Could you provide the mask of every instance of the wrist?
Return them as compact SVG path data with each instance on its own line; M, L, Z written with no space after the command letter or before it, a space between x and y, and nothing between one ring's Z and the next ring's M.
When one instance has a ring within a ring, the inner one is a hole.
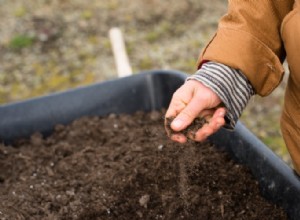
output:
M222 64L213 62L208 62L203 65L195 74L187 78L187 81L192 80L196 80L208 87L215 92L224 104L227 110L226 117L225 115L226 124L224 127L231 129L233 129L235 125L243 110L254 93L253 87L244 75L238 70L234 69Z

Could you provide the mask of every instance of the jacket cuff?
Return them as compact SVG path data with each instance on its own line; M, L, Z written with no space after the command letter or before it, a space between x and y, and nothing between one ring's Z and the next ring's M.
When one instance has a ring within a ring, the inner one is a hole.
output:
M206 86L213 90L220 98L227 109L226 113L225 118L226 123L224 127L228 129L233 129L236 123L241 115L243 111L250 99L255 93L253 87L241 71L235 69L227 66L223 64L212 62L207 62L193 75L186 79L189 80L193 79L198 81L202 83Z
M204 50L198 61L198 69L208 60L223 64L242 71L251 83L256 93L262 96L265 96L271 93L278 85L281 81L283 76L284 70L282 66L281 61L277 55L265 44L250 33L243 31L221 26L211 41Z

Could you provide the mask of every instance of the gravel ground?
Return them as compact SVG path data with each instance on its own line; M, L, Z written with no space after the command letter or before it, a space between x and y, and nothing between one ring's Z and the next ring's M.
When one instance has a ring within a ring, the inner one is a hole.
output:
M150 69L174 69L193 74L198 54L214 33L219 19L226 11L226 1L219 0L203 1L196 0L172 1L147 0L139 1L105 0L98 1L66 0L37 0L33 1L17 0L6 1L0 0L0 103L7 103L92 83L114 78L116 77L116 70L108 34L110 27L120 27L124 35L130 62L135 73ZM289 161L279 129L279 120L285 83L270 96L263 99L256 97L252 100L241 119L246 125L252 131L287 161Z

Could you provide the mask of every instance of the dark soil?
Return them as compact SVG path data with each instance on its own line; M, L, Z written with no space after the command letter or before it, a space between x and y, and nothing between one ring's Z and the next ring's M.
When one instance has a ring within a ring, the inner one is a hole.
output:
M201 128L202 128L205 123L208 123L205 118L195 118L195 119L188 127L183 130L179 132L172 130L171 125L172 121L176 118L174 117L170 117L165 119L165 128L167 132L168 136L170 136L174 134L178 134L179 133L185 135L187 138L192 137L194 138L197 131Z
M19 141L16 147L6 146L0 146L0 219L156 219L287 219L283 211L260 196L258 184L246 168L233 162L226 153L217 151L210 143L189 143L182 145L171 142L165 134L162 113L156 112L147 114L140 112L133 115L110 115L104 118L97 117L83 118L75 121L69 126L58 125L52 135L44 139L40 134L34 134L30 140Z

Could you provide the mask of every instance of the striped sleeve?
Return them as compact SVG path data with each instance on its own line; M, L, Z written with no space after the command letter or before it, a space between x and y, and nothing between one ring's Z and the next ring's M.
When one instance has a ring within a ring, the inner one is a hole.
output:
M199 81L205 85L213 90L220 98L227 109L226 115L225 116L226 124L224 127L228 129L234 129L235 125L238 120L251 97L255 94L254 90L252 86L248 80L240 70L237 70L220 63L212 62L207 62L193 75L187 78L187 80L193 79Z

